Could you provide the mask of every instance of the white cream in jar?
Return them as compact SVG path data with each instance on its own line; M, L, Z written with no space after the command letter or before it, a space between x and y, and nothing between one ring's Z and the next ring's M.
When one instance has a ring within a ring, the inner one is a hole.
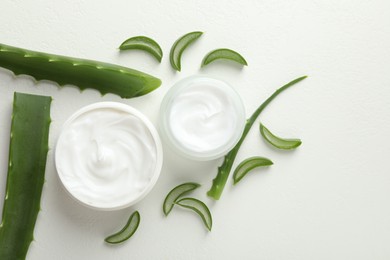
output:
M138 111L126 105L112 102L102 102L87 106L76 112L65 124L57 143L55 157L57 171L62 182L71 195L84 204L97 209L110 210L124 208L137 202L145 196L154 185L159 175L162 164L162 149L158 134L152 124Z
M209 160L217 158L229 151L238 141L243 131L245 123L245 112L243 104L237 93L225 82L205 76L193 76L180 81L174 86L169 91L164 98L160 111L160 125L161 131L165 138L172 148L187 157L198 160Z

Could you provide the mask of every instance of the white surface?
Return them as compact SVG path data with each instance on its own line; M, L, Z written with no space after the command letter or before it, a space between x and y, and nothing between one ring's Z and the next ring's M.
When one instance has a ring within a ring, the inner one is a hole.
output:
M266 170L251 173L239 185L232 187L230 179L221 200L215 203L206 198L205 194L220 162L190 162L166 151L162 174L155 188L142 202L131 208L115 212L98 212L79 205L70 198L61 187L54 168L53 149L49 153L42 205L35 230L35 237L28 254L28 260L55 259L288 259L390 259L390 253L390 166L389 162L390 148L390 36L389 1L323 0L265 0L240 2L234 1L88 1L37 1L3 0L0 11L1 42L42 51L107 61L140 69L162 78L163 86L149 95L125 101L114 95L100 96L95 90L81 92L68 86L60 90L46 82L36 84L28 77L15 77L7 71L0 70L0 184L0 198L4 195L6 177L12 95L13 91L53 95L50 147L54 147L62 124L75 111L85 105L100 101L119 101L136 107L156 122L161 99L172 84L183 77L199 72L200 61L209 50L220 47L234 48L247 58L249 66L241 70L236 66L224 63L212 64L202 71L230 82L243 97L248 115L278 87L296 77L307 74L309 78L278 98L262 115L262 123L281 136L302 137L303 145L293 152L276 151L265 144L254 127L237 157L237 163L248 156L259 155L271 158L276 164ZM194 194L209 205L214 217L212 233L207 233L196 215L176 208L168 218L163 217L161 207L164 196L172 187L185 181L198 181L204 186ZM134 35L149 35L160 43L164 51L163 61L160 65L149 55L135 51L119 54L116 49L123 40ZM201 39L184 53L181 73L174 73L169 65L169 48L176 38L194 29L206 32ZM131 212L139 209L142 218L139 230L127 243L116 247L105 245L102 239L123 226Z

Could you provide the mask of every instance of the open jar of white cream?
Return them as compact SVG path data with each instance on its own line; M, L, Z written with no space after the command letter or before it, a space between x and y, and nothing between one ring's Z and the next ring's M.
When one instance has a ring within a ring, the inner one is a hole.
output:
M167 93L162 102L160 113L160 132L169 145L177 152L188 158L196 160L211 160L220 157L232 149L239 140L244 129L246 119L244 106L237 92L231 87L226 82L205 76L193 76L184 79L175 84Z
M129 106L114 102L101 102L84 107L71 116L64 125L56 146L55 155L56 166L59 177L67 191L78 201L87 206L102 210L114 210L131 206L143 198L152 188L158 179L162 165L162 147L158 133L150 121L139 111Z

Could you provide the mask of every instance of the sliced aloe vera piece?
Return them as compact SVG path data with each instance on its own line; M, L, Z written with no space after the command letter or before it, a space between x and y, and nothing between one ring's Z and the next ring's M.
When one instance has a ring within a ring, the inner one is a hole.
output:
M287 139L279 137L275 135L270 131L264 125L260 123L260 132L264 139L269 143L275 147L280 149L289 150L294 149L301 145L302 141L301 140L296 138L292 139Z
M237 52L230 49L223 48L221 49L217 49L212 51L207 54L206 55L202 61L201 67L203 67L218 59L225 59L233 61L245 66L247 66L248 65L246 61L242 55Z
M175 42L172 47L170 51L170 61L172 68L178 71L181 71L181 58L182 54L187 47L196 40L203 34L203 32L195 31L184 35L177 40Z
M270 160L266 158L262 157L250 157L239 164L234 172L233 176L234 184L237 184L242 178L246 176L246 174L252 170L252 169L260 167L269 166L273 164L274 163Z
M212 216L210 211L206 205L201 201L197 199L193 198L183 198L179 200L174 203L178 205L192 210L198 214L202 219L206 227L210 232L212 228Z
M200 187L200 184L192 182L188 182L177 186L170 191L166 197L163 204L163 211L166 216L170 213L173 208L176 201L182 196L199 187Z
M149 53L155 57L159 62L161 62L163 54L162 50L158 43L152 39L148 37L144 36L136 36L130 38L126 40L120 45L119 49L122 50L136 49L143 50Z
M13 259L25 259L30 244L33 239L34 228L40 207L40 202L44 181L46 161L48 149L48 140L50 120L50 111L51 97L34 95L19 93L14 93L13 113L12 117L8 172L5 197L2 216L2 221L0 225L0 259L4 260Z
M138 211L135 211L129 218L129 219L125 226L118 232L112 235L111 235L105 239L105 242L112 244L116 244L121 243L125 241L131 237L136 231L138 228L140 221L140 215Z

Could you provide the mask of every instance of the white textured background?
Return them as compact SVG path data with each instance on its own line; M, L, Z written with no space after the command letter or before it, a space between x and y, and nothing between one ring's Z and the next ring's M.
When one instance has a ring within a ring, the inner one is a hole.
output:
M271 158L275 163L270 169L253 172L233 188L230 178L221 200L215 204L205 196L220 161L195 163L177 157L166 150L162 174L155 188L144 200L132 208L114 212L93 211L77 204L62 190L54 167L53 150L49 151L42 205L35 230L35 238L28 253L28 260L77 259L170 259L286 259L290 260L337 259L390 259L390 2L386 0L359 1L353 0L332 0L174 1L102 1L84 0L50 1L2 0L0 12L0 42L41 51L106 61L136 68L162 78L164 85L150 95L125 101L114 95L100 96L95 90L88 90L82 93L71 87L60 89L47 82L35 84L29 77L15 77L7 70L0 70L0 197L4 196L6 176L12 99L14 91L49 95L53 96L50 148L54 148L62 123L80 107L98 101L119 101L133 106L144 112L155 124L162 97L172 84L182 78L197 73L207 73L230 82L243 97L248 115L279 86L301 75L310 75L308 79L281 95L262 115L262 122L277 134L287 137L300 137L304 144L295 151L283 152L272 149L260 138L256 124L238 155L237 162L249 156L260 155ZM197 215L176 208L167 219L162 215L161 207L164 196L171 188L185 181L198 181L204 186L195 194L209 205L214 217L212 233L207 233ZM163 62L159 64L149 55L136 51L119 54L117 48L124 39L138 35L147 35L158 41L164 50ZM249 66L243 69L229 63L216 63L199 72L199 65L202 58L210 49L225 47L237 50L247 58ZM205 32L201 39L184 52L181 73L174 73L169 64L169 49L176 38L192 30L201 30ZM139 230L129 241L119 246L108 246L102 241L106 236L122 227L131 212L136 209L140 211L142 220ZM4 202L0 199L0 211Z

